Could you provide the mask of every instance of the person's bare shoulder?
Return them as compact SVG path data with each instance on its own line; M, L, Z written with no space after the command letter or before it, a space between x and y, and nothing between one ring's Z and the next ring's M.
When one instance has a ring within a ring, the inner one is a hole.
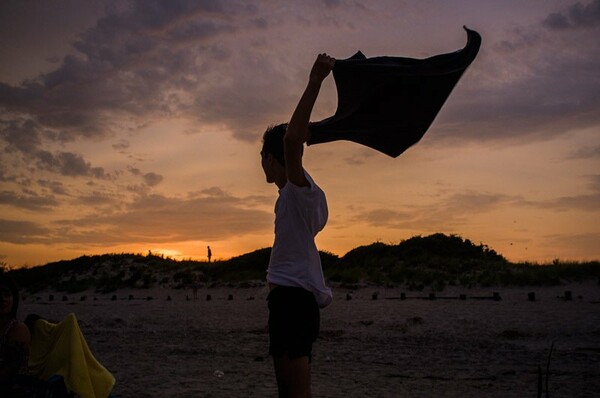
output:
M17 342L23 343L29 345L31 340L31 336L28 327L22 322L18 321L15 325L13 325L7 335L7 339L12 341Z

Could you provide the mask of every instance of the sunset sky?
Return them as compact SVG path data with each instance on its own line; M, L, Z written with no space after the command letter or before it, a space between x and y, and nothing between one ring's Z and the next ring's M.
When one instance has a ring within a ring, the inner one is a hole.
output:
M466 40L463 24L479 32L483 39L480 54L463 76L422 141L395 159L353 143L339 142L309 146L305 152L305 166L327 195L330 213L328 227L317 237L318 248L340 255L357 246L377 241L395 243L413 236L441 232L483 242L513 261L590 260L600 257L600 1L531 0L375 1L357 0L265 1L153 1L5 0L0 3L0 261L13 266L32 265L89 254L156 251L177 259L206 259L206 246L211 245L213 257L222 259L272 245L276 186L267 184L260 166L260 139L267 124L288 121L306 83L310 67L319 51L344 59L360 50L367 56L389 55L422 58L463 48ZM336 109L335 85L331 76L324 84L312 120L329 117Z

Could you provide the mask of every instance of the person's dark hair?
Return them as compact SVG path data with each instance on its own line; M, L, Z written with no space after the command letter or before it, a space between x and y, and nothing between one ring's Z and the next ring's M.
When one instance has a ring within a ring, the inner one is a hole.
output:
M16 314L18 309L19 303L19 291L18 287L16 283L10 275L3 271L0 271L0 286L4 286L8 288L11 292L13 300L12 307L8 317L12 318L16 318Z
M287 129L287 123L281 123L283 124L273 125L269 126L263 135L263 145L262 150L265 155L272 154L275 158L281 165L285 167L284 144L283 140Z

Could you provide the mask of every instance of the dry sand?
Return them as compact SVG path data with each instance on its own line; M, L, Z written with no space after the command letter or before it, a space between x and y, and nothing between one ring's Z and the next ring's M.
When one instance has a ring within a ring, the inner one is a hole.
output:
M314 348L313 393L318 397L536 397L539 364L545 370L551 343L555 344L550 367L550 397L593 397L600 393L600 286L592 283L553 287L467 289L448 288L438 296L491 296L494 291L500 292L502 300L453 300L389 299L405 291L408 297L425 297L428 293L378 287L362 288L354 292L351 301L346 300L347 289L336 287L334 303L322 312L322 335ZM268 350L266 287L200 289L198 301L185 301L190 291L162 289L123 291L102 295L91 292L69 295L69 301L62 302L63 293L54 293L55 301L49 302L47 293L25 298L20 311L22 317L29 313L36 313L52 320L59 320L71 312L75 313L94 355L117 377L114 393L124 397L276 397L276 384ZM573 301L559 299L567 289L573 292ZM537 302L528 302L526 294L535 291ZM371 295L377 291L380 297L374 302ZM114 293L118 296L117 302L110 299ZM212 296L212 301L205 301L207 293ZM150 301L140 299L148 296L155 297ZM126 300L131 293L136 299Z

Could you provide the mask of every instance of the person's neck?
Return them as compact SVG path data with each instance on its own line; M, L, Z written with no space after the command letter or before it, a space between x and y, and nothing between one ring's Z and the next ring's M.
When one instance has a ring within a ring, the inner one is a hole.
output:
M285 180L277 181L275 183L280 191L282 189L283 189L287 183L287 179L283 179Z
M287 176L285 172L285 170L284 169L282 173L277 173L274 179L274 181L280 191L283 187L287 184Z

